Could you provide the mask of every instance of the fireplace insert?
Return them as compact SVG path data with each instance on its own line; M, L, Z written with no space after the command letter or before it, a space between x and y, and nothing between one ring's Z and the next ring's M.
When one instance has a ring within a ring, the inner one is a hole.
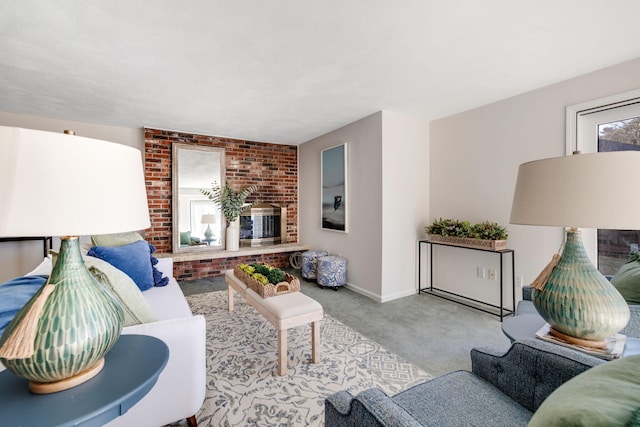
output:
M262 203L244 210L240 215L240 246L245 247L254 247L286 243L286 208L274 204Z

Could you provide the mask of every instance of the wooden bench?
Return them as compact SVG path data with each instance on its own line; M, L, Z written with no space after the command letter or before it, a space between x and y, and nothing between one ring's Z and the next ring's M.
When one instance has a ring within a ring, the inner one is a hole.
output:
M320 359L319 349L320 345L320 336L319 323L323 316L323 308L318 302L300 292L293 292L266 298L262 298L259 294L251 289L235 276L233 270L226 270L225 279L228 289L228 308L229 312L233 311L233 291L237 292L267 320L278 330L278 366L277 373L281 376L287 374L287 329L311 323L311 333L312 363L317 363Z

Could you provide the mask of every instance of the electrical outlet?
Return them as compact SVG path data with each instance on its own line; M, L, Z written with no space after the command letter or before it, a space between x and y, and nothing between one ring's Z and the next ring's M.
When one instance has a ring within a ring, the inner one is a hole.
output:
M497 271L494 269L489 269L488 272L488 279L493 281L497 280Z
M485 268L478 266L477 269L477 278L481 279L485 279L486 277L486 275Z
M523 287L523 276L517 276L516 281L516 285L521 288Z

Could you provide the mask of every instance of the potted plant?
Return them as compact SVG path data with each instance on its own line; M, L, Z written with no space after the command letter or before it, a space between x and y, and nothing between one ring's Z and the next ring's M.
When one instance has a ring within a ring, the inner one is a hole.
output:
M225 218L229 223L226 232L226 251L233 251L239 249L239 228L238 219L242 211L247 207L251 207L258 203L258 201L253 201L246 206L246 200L251 194L257 190L257 185L253 184L240 190L233 190L229 185L220 186L216 183L213 183L211 190L201 190L202 194L212 201L216 205L220 207Z
M493 251L506 249L506 241L508 234L506 228L495 222L491 222L487 221L476 224L472 224L468 221L463 221L452 219L441 219L435 220L430 226L424 227L429 241L448 244L457 246L495 250Z

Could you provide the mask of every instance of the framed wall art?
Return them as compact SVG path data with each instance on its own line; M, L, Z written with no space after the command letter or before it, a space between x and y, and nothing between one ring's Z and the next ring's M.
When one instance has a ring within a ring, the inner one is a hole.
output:
M321 229L342 232L347 232L348 207L347 180L347 143L338 145L321 151Z

